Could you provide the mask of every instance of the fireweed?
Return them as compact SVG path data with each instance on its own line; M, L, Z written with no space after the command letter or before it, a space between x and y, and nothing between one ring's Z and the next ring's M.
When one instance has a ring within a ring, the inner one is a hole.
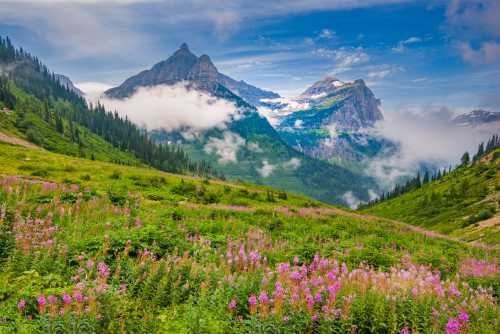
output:
M188 247L183 249L172 247L160 255L153 250L161 249L153 241L146 244L137 241L138 234L148 236L149 219L147 213L139 211L140 197L128 193L122 202L112 202L107 196L98 196L89 190L76 185L65 185L16 177L0 178L0 220L11 222L16 252L12 255L13 262L36 258L41 262L50 258L61 265L53 278L58 287L50 288L41 284L18 295L9 304L20 321L36 324L42 321L55 323L61 319L91 319L101 326L97 332L119 332L137 323L155 322L159 313L185 305L191 313L199 307L212 312L224 323L225 332L335 332L428 333L477 333L482 323L494 324L498 309L491 290L479 287L474 289L466 283L469 277L498 277L499 269L494 260L486 261L469 258L462 261L456 274L445 279L439 272L427 266L412 264L408 257L399 265L384 271L365 265L347 264L338 259L315 256L311 262L304 262L301 256L289 256L290 242L272 239L270 234L256 228L248 230L243 236L216 240L191 228L191 232L181 223L175 225ZM70 249L79 244L68 240L80 240L82 232L96 237L88 251ZM290 262L275 263L277 254ZM122 327L109 327L112 319ZM192 319L185 318L188 325L198 323ZM122 233L117 244L115 232ZM67 257L57 257L64 252L72 255ZM167 243L171 240L158 240Z

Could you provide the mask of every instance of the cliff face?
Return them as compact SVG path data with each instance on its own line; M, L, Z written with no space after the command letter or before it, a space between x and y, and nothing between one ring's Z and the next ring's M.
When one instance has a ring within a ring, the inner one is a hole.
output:
M385 144L378 139L369 135L367 130L373 127L377 121L382 120L383 116L380 110L380 102L362 79L349 83L345 83L333 77L328 77L315 83L296 99L297 104L307 107L289 114L281 119L278 127L282 136L291 146L312 157L329 160L360 160L367 156L372 156L381 150Z

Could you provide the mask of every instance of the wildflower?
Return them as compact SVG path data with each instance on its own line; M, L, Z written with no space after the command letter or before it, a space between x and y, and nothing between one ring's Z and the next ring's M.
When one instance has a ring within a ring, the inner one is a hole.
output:
M288 322L289 320L289 318L286 314L284 317L283 315L283 320L284 322Z
M463 311L459 314L458 319L459 321L465 324L468 323L469 319L469 315L465 312Z
M298 271L293 271L290 275L290 279L294 281L298 281L297 282L301 280L302 276L301 275Z
M88 269L92 269L94 265L94 260L93 262L90 258L86 263L87 270Z
M248 300L249 305L250 309L250 313L253 314L256 312L257 299L255 295L251 295Z
M299 262L299 260L298 256L295 256L293 261L295 266L297 266Z
M449 290L448 291L450 295L456 297L460 297L461 295L460 291L453 285L449 288Z
M142 222L140 218L138 217L137 216L134 222L134 224L136 227L140 227L142 226Z
M256 306L257 304L257 299L255 295L251 295L248 300L250 306Z
M63 303L66 305L71 304L72 300L71 296L65 293L64 292L62 299L63 297Z
M21 299L18 303L18 308L20 312L23 312L24 308L25 310L26 305L26 301L23 299Z
M81 303L83 301L83 297L80 291L76 291L73 295L74 299L79 303Z
M235 299L233 299L229 302L228 306L229 310L233 311L236 307L237 304Z
M57 302L57 297L56 297L53 295L49 295L47 298L48 301L52 304L58 303Z
M454 318L449 318L446 327L446 334L459 334L460 332L460 323Z
M259 296L259 301L262 303L267 304L269 302L269 298L266 292L267 291L262 291Z
M406 327L404 327L400 332L400 334L410 334L410 332L408 328Z

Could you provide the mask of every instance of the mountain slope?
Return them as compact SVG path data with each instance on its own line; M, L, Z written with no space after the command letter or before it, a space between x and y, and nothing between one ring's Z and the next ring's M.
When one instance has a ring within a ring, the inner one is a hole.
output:
M426 184L418 189L394 198L382 202L363 211L381 216L399 220L449 234L470 242L481 242L496 245L500 245L500 222L498 221L500 200L500 147L482 157L472 165L460 167L438 180ZM493 217L497 219L487 220Z
M74 332L76 324L85 333L115 333L123 330L136 333L256 333L267 327L273 334L278 326L284 332L296 333L332 331L343 333L359 327L361 333L386 332L388 327L397 332L431 326L436 333L445 331L449 320L461 312L468 315L467 334L494 333L500 313L496 298L498 294L498 252L472 247L450 240L432 237L392 223L346 212L306 198L263 187L168 174L149 168L132 167L73 157L0 143L0 285L1 333L38 333L54 327L60 332ZM430 311L440 308L439 319ZM326 313L331 308L337 310L335 314ZM311 317L311 309L318 314Z
M0 38L0 109L5 116L0 124L10 133L19 135L47 149L67 154L86 156L128 164L142 162L163 170L194 173L201 175L215 175L215 171L205 161L193 162L178 146L158 145L152 141L144 131L127 119L123 119L116 113L106 111L100 103L90 107L82 97L68 86L69 82L61 81L61 76L53 73L36 58L21 48L14 47L8 38Z
M161 85L172 85L184 81L196 82L198 87L210 91L216 83L226 87L235 94L249 103L254 105L259 103L260 99L265 98L275 98L280 96L273 92L262 90L243 81L237 81L223 74L218 72L211 62L210 58L206 54L199 57L195 56L189 49L185 42L180 47L174 54L164 61L158 63L148 70L143 71L127 79L120 86L106 90L105 95L111 98L122 99L131 96L137 88Z
M151 137L158 142L179 144L195 159L201 159L208 162L230 179L240 179L277 187L291 191L302 193L330 203L349 204L345 199L346 194L360 200L368 200L369 196L368 191L376 189L376 184L371 178L355 173L345 168L314 159L288 146L264 117L260 116L255 107L248 103L219 82L218 71L208 56L195 57L184 45L165 61L156 65L150 70L142 72L128 79L121 86L106 91L107 96L121 96L131 93L138 83L159 84L177 84L181 77L189 89L194 89L231 102L237 107L238 111L232 120L220 126L207 130L185 128L169 131L158 129L152 132Z

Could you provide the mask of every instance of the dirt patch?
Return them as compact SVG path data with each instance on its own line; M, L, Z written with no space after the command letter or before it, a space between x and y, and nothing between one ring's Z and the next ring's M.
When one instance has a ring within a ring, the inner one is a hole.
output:
M0 132L0 141L16 145L19 145L28 148L40 148L34 144L20 138L10 135Z

